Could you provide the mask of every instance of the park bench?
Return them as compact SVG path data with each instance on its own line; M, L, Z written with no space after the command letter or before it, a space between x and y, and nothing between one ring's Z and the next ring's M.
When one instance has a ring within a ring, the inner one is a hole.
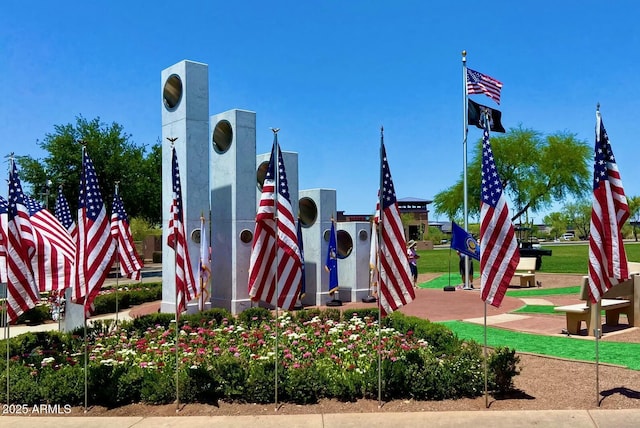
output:
M536 257L521 257L514 274L514 277L520 277L520 287L534 287L536 284L535 278L536 262Z
M626 315L629 326L640 326L640 316L636 317L635 314L640 312L640 263L629 263L630 279L615 286L605 292L600 302L594 304L590 301L588 276L583 276L579 298L584 301L576 304L554 307L555 312L564 312L566 316L567 334L579 334L582 322L586 322L587 335L594 336L594 329L602 330L602 317L601 312L605 311L605 323L609 326L618 326L621 313Z

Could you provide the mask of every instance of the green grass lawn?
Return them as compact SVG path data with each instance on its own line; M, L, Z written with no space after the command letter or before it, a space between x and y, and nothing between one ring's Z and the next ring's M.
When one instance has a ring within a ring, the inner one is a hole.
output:
M540 272L553 273L575 273L586 274L588 271L588 246L585 242L580 244L568 244L543 246L542 248L552 250L552 256L543 256ZM457 274L458 270L459 257L455 251L447 249L422 250L417 252L421 256L418 260L418 271L421 273L432 272L451 272ZM624 242L628 261L640 261L640 243L632 242ZM479 272L479 263L474 260L474 272Z

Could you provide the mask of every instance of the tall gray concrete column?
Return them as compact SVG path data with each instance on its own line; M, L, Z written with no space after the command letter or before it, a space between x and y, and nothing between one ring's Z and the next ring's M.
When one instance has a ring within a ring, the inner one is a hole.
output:
M254 112L234 109L211 116L210 121L211 136L209 149L211 161L210 178L211 216L212 220L211 235L211 243L213 251L212 264L212 288L211 302L214 307L223 307L236 314L251 306L248 290L248 274L256 212L255 195L257 183L256 176L256 116Z
M183 202L183 212L191 265L196 282L199 256L199 246L192 238L193 231L200 229L200 217L203 212L207 218L209 213L208 110L209 102L208 65L184 60L162 71L161 75L162 115L162 179L163 251L163 287L161 312L175 312L175 252L166 243L166 238L172 201L172 171L171 144L167 138L176 139L174 143L180 171ZM194 311L197 306L195 302L188 306L190 311Z

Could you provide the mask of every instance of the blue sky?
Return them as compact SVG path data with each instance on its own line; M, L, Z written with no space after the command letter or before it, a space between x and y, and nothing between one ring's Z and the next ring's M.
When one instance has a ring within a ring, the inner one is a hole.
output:
M636 1L589 1L492 2L364 1L146 1L58 2L5 0L0 17L0 79L3 83L0 110L1 154L44 156L37 143L57 125L74 123L77 115L121 124L137 145L153 145L161 136L161 71L185 58L209 65L210 115L238 107L257 112L257 153L269 152L273 140L269 127L280 127L279 140L283 150L299 152L299 188L336 188L339 208L353 214L373 212L378 188L380 127L384 125L386 150L398 197L430 198L455 183L462 173L463 105L461 51L466 49L468 66L504 82L500 107L484 95L471 96L476 102L501 109L505 128L523 126L546 134L567 130L593 146L596 102L601 104L601 110L628 196L640 195L640 172L637 153L639 87L636 51L640 38L636 20L640 7ZM469 128L469 146L482 136L478 128ZM536 222L543 214L531 214Z

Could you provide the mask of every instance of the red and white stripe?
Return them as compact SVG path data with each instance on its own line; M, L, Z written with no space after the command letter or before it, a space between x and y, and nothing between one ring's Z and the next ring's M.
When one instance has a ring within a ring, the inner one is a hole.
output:
M380 252L379 263L380 267L379 278L379 300L382 316L392 312L409 303L415 299L415 293L406 250L406 241L395 191L387 159L386 152L383 141L381 141L381 165L382 187L382 211L380 219Z
M141 271L143 264L136 250L129 223L120 195L117 192L114 196L111 219L111 234L118 245L118 258L121 274L133 280L141 280Z
M35 257L36 249L36 240L32 227L28 209L24 203L24 196L13 159L9 180L9 197L6 254L7 252L7 312L9 322L13 322L26 311L36 306L39 299L38 289L31 266L31 260Z
M302 277L302 262L297 240L297 232L287 185L285 167L278 145L276 136L274 140L269 166L263 185L260 203L256 217L256 222L250 262L249 277L249 294L253 300L260 300L275 306L289 310L293 309L300 293ZM274 216L276 208L277 200L277 225ZM276 161L278 170L279 178L276 177ZM275 189L277 180L280 188Z
M490 143L488 125L484 126L483 141L481 185L480 244L481 294L482 300L494 306L499 307L517 267L520 258L515 230L509 215L509 210L504 195L502 183L497 171Z
M590 226L589 251L589 275L590 295L592 302L597 303L607 290L629 277L626 256L621 229L628 218L630 213L619 171L599 111L597 115L594 172L594 194Z

